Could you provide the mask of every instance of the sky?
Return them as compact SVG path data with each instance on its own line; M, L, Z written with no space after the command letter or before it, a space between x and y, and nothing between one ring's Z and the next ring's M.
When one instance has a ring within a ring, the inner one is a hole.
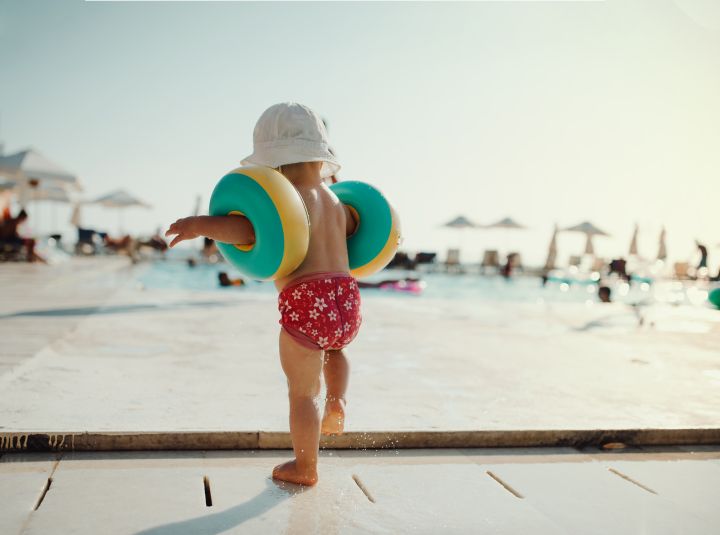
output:
M661 226L667 227L669 253L672 260L692 260L695 238L708 244L713 265L720 259L720 3L709 0L623 0L600 2L351 3L147 2L86 2L71 0L0 0L0 136L7 154L31 146L80 177L87 200L121 187L154 205L152 210L130 209L123 215L86 207L82 223L94 228L148 233L192 212L197 194L205 205L216 181L252 151L252 128L263 110L276 102L293 100L309 105L327 120L331 141L343 166L340 177L372 182L386 194L401 215L405 249L443 251L461 245L464 261L479 261L483 250L521 251L527 264L542 264L554 224L567 227L588 219L612 235L595 239L596 252L607 257L626 255L634 225L639 224L640 253L654 257ZM520 231L448 230L440 225L460 213L485 224L509 215L529 228ZM69 206L35 206L36 226L66 226ZM559 239L560 261L583 251L584 239L565 233Z

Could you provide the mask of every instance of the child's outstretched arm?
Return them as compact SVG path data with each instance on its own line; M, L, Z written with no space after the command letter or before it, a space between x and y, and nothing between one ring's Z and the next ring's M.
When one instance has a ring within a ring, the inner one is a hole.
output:
M229 215L227 216L196 216L179 219L169 227L165 234L167 236L176 235L170 244L170 248L182 241L196 238L200 236L207 237L222 243L241 245L249 245L255 243L255 233L252 225L246 217L237 215Z

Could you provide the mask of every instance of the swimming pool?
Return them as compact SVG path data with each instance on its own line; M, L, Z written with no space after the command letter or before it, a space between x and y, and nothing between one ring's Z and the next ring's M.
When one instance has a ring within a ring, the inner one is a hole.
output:
M480 276L476 274L418 273L396 270L386 270L365 280L374 281L412 276L421 278L426 286L421 296L391 290L363 289L363 297L386 296L390 295L405 299L444 299L474 301L536 303L540 301L555 302L581 302L597 300L597 284L575 285L548 283L544 288L539 278L522 276L507 280L497 276ZM169 260L154 263L141 270L137 277L140 283L148 289L178 289L204 291L236 291L251 293L273 294L275 290L273 283L248 281L247 286L223 288L218 285L218 272L225 271L232 277L240 276L228 264L222 263L213 265L201 264L191 267L180 261ZM613 288L614 300L630 303L635 303L653 300L655 292L652 286L645 284L619 284Z

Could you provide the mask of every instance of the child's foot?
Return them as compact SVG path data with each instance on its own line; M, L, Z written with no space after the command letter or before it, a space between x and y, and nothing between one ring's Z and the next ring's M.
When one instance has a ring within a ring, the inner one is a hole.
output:
M321 428L322 434L329 435L336 435L344 433L345 401L340 399L328 399L326 402Z
M318 479L317 472L316 470L308 471L300 471L296 464L296 460L292 460L277 466L273 469L272 476L275 479L302 485L311 486L316 484Z

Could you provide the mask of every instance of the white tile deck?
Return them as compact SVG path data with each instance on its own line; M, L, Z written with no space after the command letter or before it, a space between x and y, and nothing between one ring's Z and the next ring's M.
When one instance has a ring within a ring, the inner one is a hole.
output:
M51 464L5 455L0 460L0 487L14 498L0 501L2 534L131 535L170 535L284 533L297 534L412 533L575 534L579 533L715 535L720 524L715 511L718 468L711 459L695 461L689 452L675 452L658 461L654 455L613 453L610 461L570 449L498 450L447 450L324 452L321 457L319 485L310 489L272 482L267 476L274 465L287 459L287 452L139 452L65 455L55 470L51 487L37 512L32 510ZM654 491L656 495L607 470L608 464ZM207 506L203 477L208 478L212 506ZM15 479L4 478L10 472Z
M720 419L720 389L716 380L720 369L720 314L705 334L668 332L650 328L614 330L576 328L597 315L626 315L624 309L592 307L466 303L374 296L365 299L365 325L349 350L352 366L348 411L349 431L677 428L716 427ZM284 380L277 357L277 313L273 295L238 291L208 292L141 290L126 269L80 260L79 268L44 281L42 267L31 273L11 273L0 265L0 282L11 298L0 303L0 333L7 358L5 374L0 369L0 411L6 431L177 431L190 430L287 431L287 403Z

